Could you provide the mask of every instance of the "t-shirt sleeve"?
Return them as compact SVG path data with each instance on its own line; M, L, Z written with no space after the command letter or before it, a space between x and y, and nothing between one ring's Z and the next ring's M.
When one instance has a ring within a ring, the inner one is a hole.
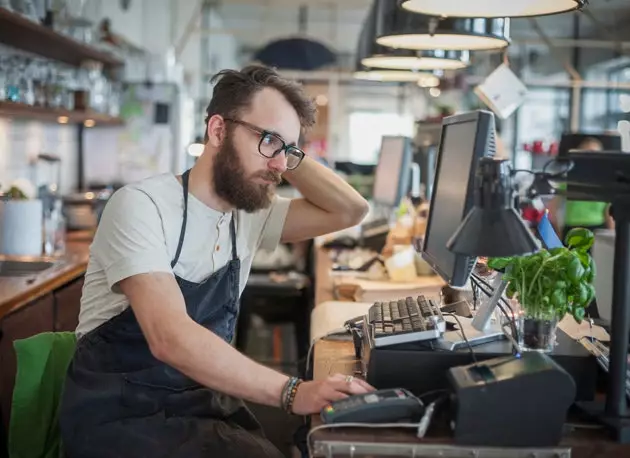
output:
M126 278L140 274L154 272L172 272L169 256L166 244L162 221L158 208L149 195L138 189L129 187L125 187L116 192L109 200L103 212L91 249L91 254L104 269L109 288L118 293L117 283Z
M270 251L274 251L277 247L280 241L291 199L282 197L276 195L268 208L255 213L250 216L249 221L250 228L249 232L250 236L250 246L254 252L259 248Z

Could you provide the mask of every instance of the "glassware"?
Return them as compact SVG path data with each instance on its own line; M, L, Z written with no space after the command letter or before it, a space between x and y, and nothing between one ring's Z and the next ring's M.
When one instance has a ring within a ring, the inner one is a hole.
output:
M62 203L59 199L55 201L53 210L44 216L44 244L43 251L46 256L62 256L65 252L66 226L65 218L62 213Z

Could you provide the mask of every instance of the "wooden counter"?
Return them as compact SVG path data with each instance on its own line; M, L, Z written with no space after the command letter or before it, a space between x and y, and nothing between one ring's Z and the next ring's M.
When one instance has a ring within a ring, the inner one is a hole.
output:
M458 455L452 454L455 449L452 437L446 426L435 431L430 429L429 437L418 439L412 431L400 429L363 429L357 428L315 429L322 424L319 414L311 416L311 427L310 444L320 446L314 456L328 456L326 447L321 448L322 444L333 444L337 447L341 445L360 444L362 453L366 446L377 445L379 450L383 450L383 445L391 453L395 449L400 451L399 456L410 456L410 445L415 444L428 444L436 447L435 456L462 456L461 448ZM348 375L361 376L360 363L355 356L353 342L346 341L321 340L315 344L313 352L313 379L319 380L336 373ZM596 425L583 429L575 429L564 437L560 448L570 448L572 458L607 458L630 457L630 446L618 444L611 440L604 429L596 429ZM316 248L315 257L316 262L315 271L317 275L315 287L316 295L316 306L326 301L333 300L333 286L330 274L330 259L324 249ZM359 448L356 448L356 456L367 456L363 453L359 454ZM369 456L378 457L380 452L372 452ZM406 447L404 452L400 447ZM338 456L345 456L341 452ZM470 452L470 456L477 456ZM418 454L415 456L428 456ZM386 456L392 456L389 452Z
M67 242L65 255L56 261L56 265L42 272L26 276L14 277L0 277L0 320L6 315L29 303L78 278L85 273L88 261L91 238L82 234L71 234Z

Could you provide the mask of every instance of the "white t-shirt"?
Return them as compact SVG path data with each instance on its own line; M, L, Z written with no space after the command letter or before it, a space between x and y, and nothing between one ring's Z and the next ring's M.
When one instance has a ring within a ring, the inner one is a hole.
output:
M173 174L161 174L124 187L112 195L105 208L92 244L82 295L77 336L83 335L124 311L129 305L127 298L117 288L117 282L134 275L151 272L169 272L191 282L200 282L225 265L232 257L230 230L231 213L223 213L210 208L189 193L188 200L188 218L184 242L178 262L173 270L170 265L176 253L184 211L183 187ZM251 214L241 211L234 212L237 236L237 254L241 262L239 287L241 293L245 287L254 255L259 247L273 251L279 243L290 200L276 196L269 208Z

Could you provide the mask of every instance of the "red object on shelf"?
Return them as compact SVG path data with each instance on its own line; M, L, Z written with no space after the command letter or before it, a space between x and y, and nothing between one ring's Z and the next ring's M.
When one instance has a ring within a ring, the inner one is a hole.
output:
M531 206L526 206L522 211L522 218L526 221L533 223L538 224L544 215L544 211L538 210Z
M546 152L544 146L543 141L539 140L533 142L532 147L532 153L535 154L545 154Z

